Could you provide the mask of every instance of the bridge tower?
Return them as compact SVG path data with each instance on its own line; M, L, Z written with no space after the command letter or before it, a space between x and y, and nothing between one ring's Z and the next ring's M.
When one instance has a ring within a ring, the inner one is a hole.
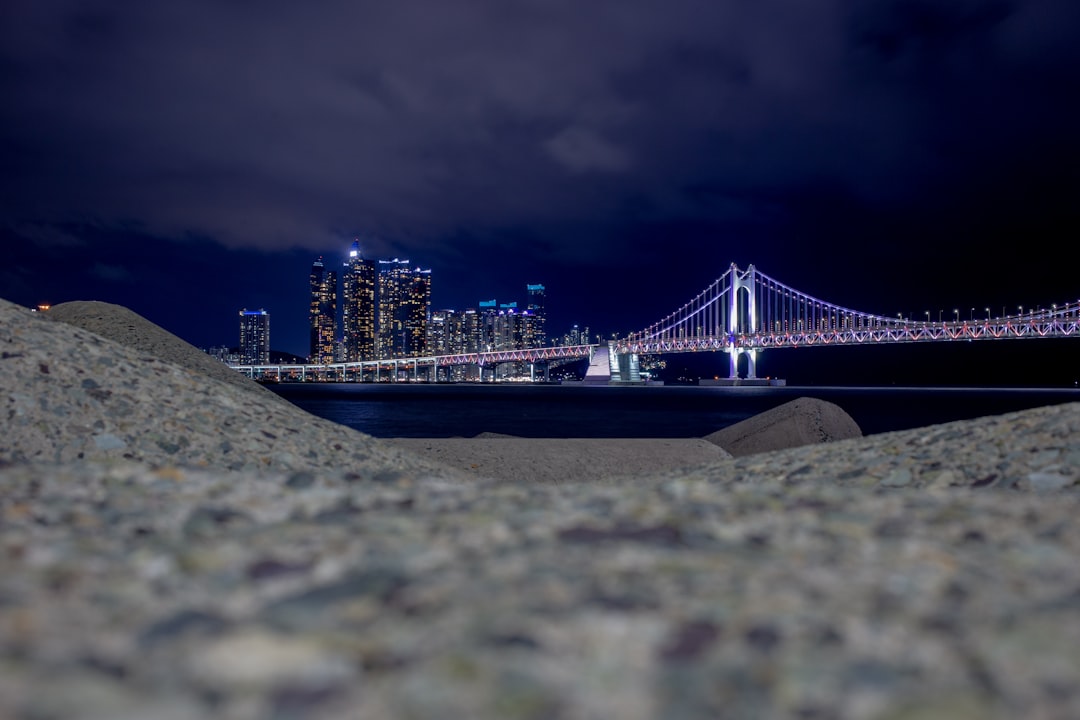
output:
M738 335L755 333L758 329L757 286L757 274L754 264L749 265L745 272L740 272L736 264L732 262L730 276L728 319L728 339L726 351L729 355L730 366L729 378L738 378L738 370L739 356L745 354L747 358L747 379L756 379L757 350L737 347L735 340ZM739 290L745 290L747 296L745 302L741 302Z

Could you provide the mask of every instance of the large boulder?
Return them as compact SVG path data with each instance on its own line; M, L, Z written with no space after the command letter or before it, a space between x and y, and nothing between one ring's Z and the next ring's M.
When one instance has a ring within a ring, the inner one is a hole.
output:
M345 471L360 477L388 477L392 474L454 476L452 470L378 442L375 438L303 411L130 311L102 303L73 305L71 311L37 313L0 299L0 411L5 419L0 439L0 464L25 462L134 461L157 467L210 467L232 470L292 472ZM47 319L75 319L114 335L120 343L74 324Z
M218 360L125 307L99 301L71 301L52 306L42 317L79 327L159 359L194 371L267 399L284 400L255 381L233 370Z
M789 402L708 435L705 439L727 450L732 456L737 457L819 443L862 437L861 430L855 421L842 409L833 403L805 396Z

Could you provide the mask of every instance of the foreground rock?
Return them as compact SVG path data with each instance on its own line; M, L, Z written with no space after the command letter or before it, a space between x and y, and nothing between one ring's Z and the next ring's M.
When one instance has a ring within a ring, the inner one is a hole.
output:
M477 477L493 477L536 482L595 481L630 475L670 474L736 457L861 437L859 426L845 411L831 403L812 398L799 398L700 439L637 438L631 439L524 438L488 433L472 438L392 438L384 442Z
M344 468L364 479L392 473L453 475L448 469L380 443L366 435L306 413L245 378L224 383L200 371L165 361L131 341L121 344L77 326L50 320L0 299L0 412L6 420L0 438L0 462L140 461L155 466L189 466L236 470L307 471ZM236 376L235 372L208 357L206 359Z
M485 437L424 439L412 438L398 438L382 440L387 444L439 462L473 476L545 483L600 480L631 475L651 474L676 468L694 467L713 462L728 459L732 456L717 445L702 439L656 438L634 439L526 438L490 435Z
M97 301L72 301L52 306L42 317L76 326L136 350L146 356L185 368L256 395L264 400L284 401L277 395L256 382L231 369L223 363L123 306Z
M474 479L344 428L280 408L88 333L0 304L0 397L5 417L0 494L0 717L25 719L386 718L790 718L991 720L1080 717L1080 492L1080 406L1074 404L704 463L675 473L635 473L583 482L519 482L510 476ZM174 436L181 425L188 444L171 452L150 438ZM96 447L105 432L128 448ZM218 445L223 435L240 438L227 454ZM295 424L313 429L266 438ZM245 460L227 469L233 451Z
M814 398L799 398L707 435L705 439L718 445L736 457L791 448L800 446L861 437L862 433L856 422L841 408L832 403Z

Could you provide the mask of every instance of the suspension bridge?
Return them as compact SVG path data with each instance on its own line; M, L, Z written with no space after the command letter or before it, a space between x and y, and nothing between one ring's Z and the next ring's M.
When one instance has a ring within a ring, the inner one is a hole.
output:
M1080 337L1080 300L1012 315L992 317L987 307L985 319L961 319L957 310L952 319L933 321L927 312L925 320L884 316L840 306L801 292L757 270L752 264L744 271L733 263L721 277L683 306L647 328L608 344L612 377L625 382L637 381L639 355L709 351L727 352L730 358L729 378L739 379L740 359L745 358L745 379L756 379L756 360L763 350L819 346L1046 338Z
M765 350L838 345L874 345L899 343L1080 337L1080 300L1015 314L992 316L988 307L985 319L961 319L957 310L951 319L932 321L928 312L924 319L884 316L840 306L801 292L749 266L745 271L732 263L727 271L689 302L645 329L601 345L576 345L450 354L317 365L231 365L235 369L257 378L355 381L408 378L434 380L440 368L467 365L479 367L479 379L503 362L529 363L531 380L537 367L546 369L550 363L589 357L590 365L586 382L641 383L640 356L698 352L726 352L729 356L729 381L756 381L757 357Z

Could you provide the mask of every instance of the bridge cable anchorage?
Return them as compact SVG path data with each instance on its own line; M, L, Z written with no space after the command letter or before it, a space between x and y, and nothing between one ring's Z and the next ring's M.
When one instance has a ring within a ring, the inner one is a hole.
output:
M731 378L738 377L738 357L747 356L748 378L754 378L756 353L769 349L838 345L863 345L896 343L1080 336L1080 300L1031 312L992 318L988 307L984 320L976 320L972 311L970 319L961 321L957 310L952 321L920 322L899 315L895 318L840 306L804 293L757 270L752 264L744 272L733 262L725 273L686 304L645 329L612 342L613 353L634 355L718 351L731 354Z

